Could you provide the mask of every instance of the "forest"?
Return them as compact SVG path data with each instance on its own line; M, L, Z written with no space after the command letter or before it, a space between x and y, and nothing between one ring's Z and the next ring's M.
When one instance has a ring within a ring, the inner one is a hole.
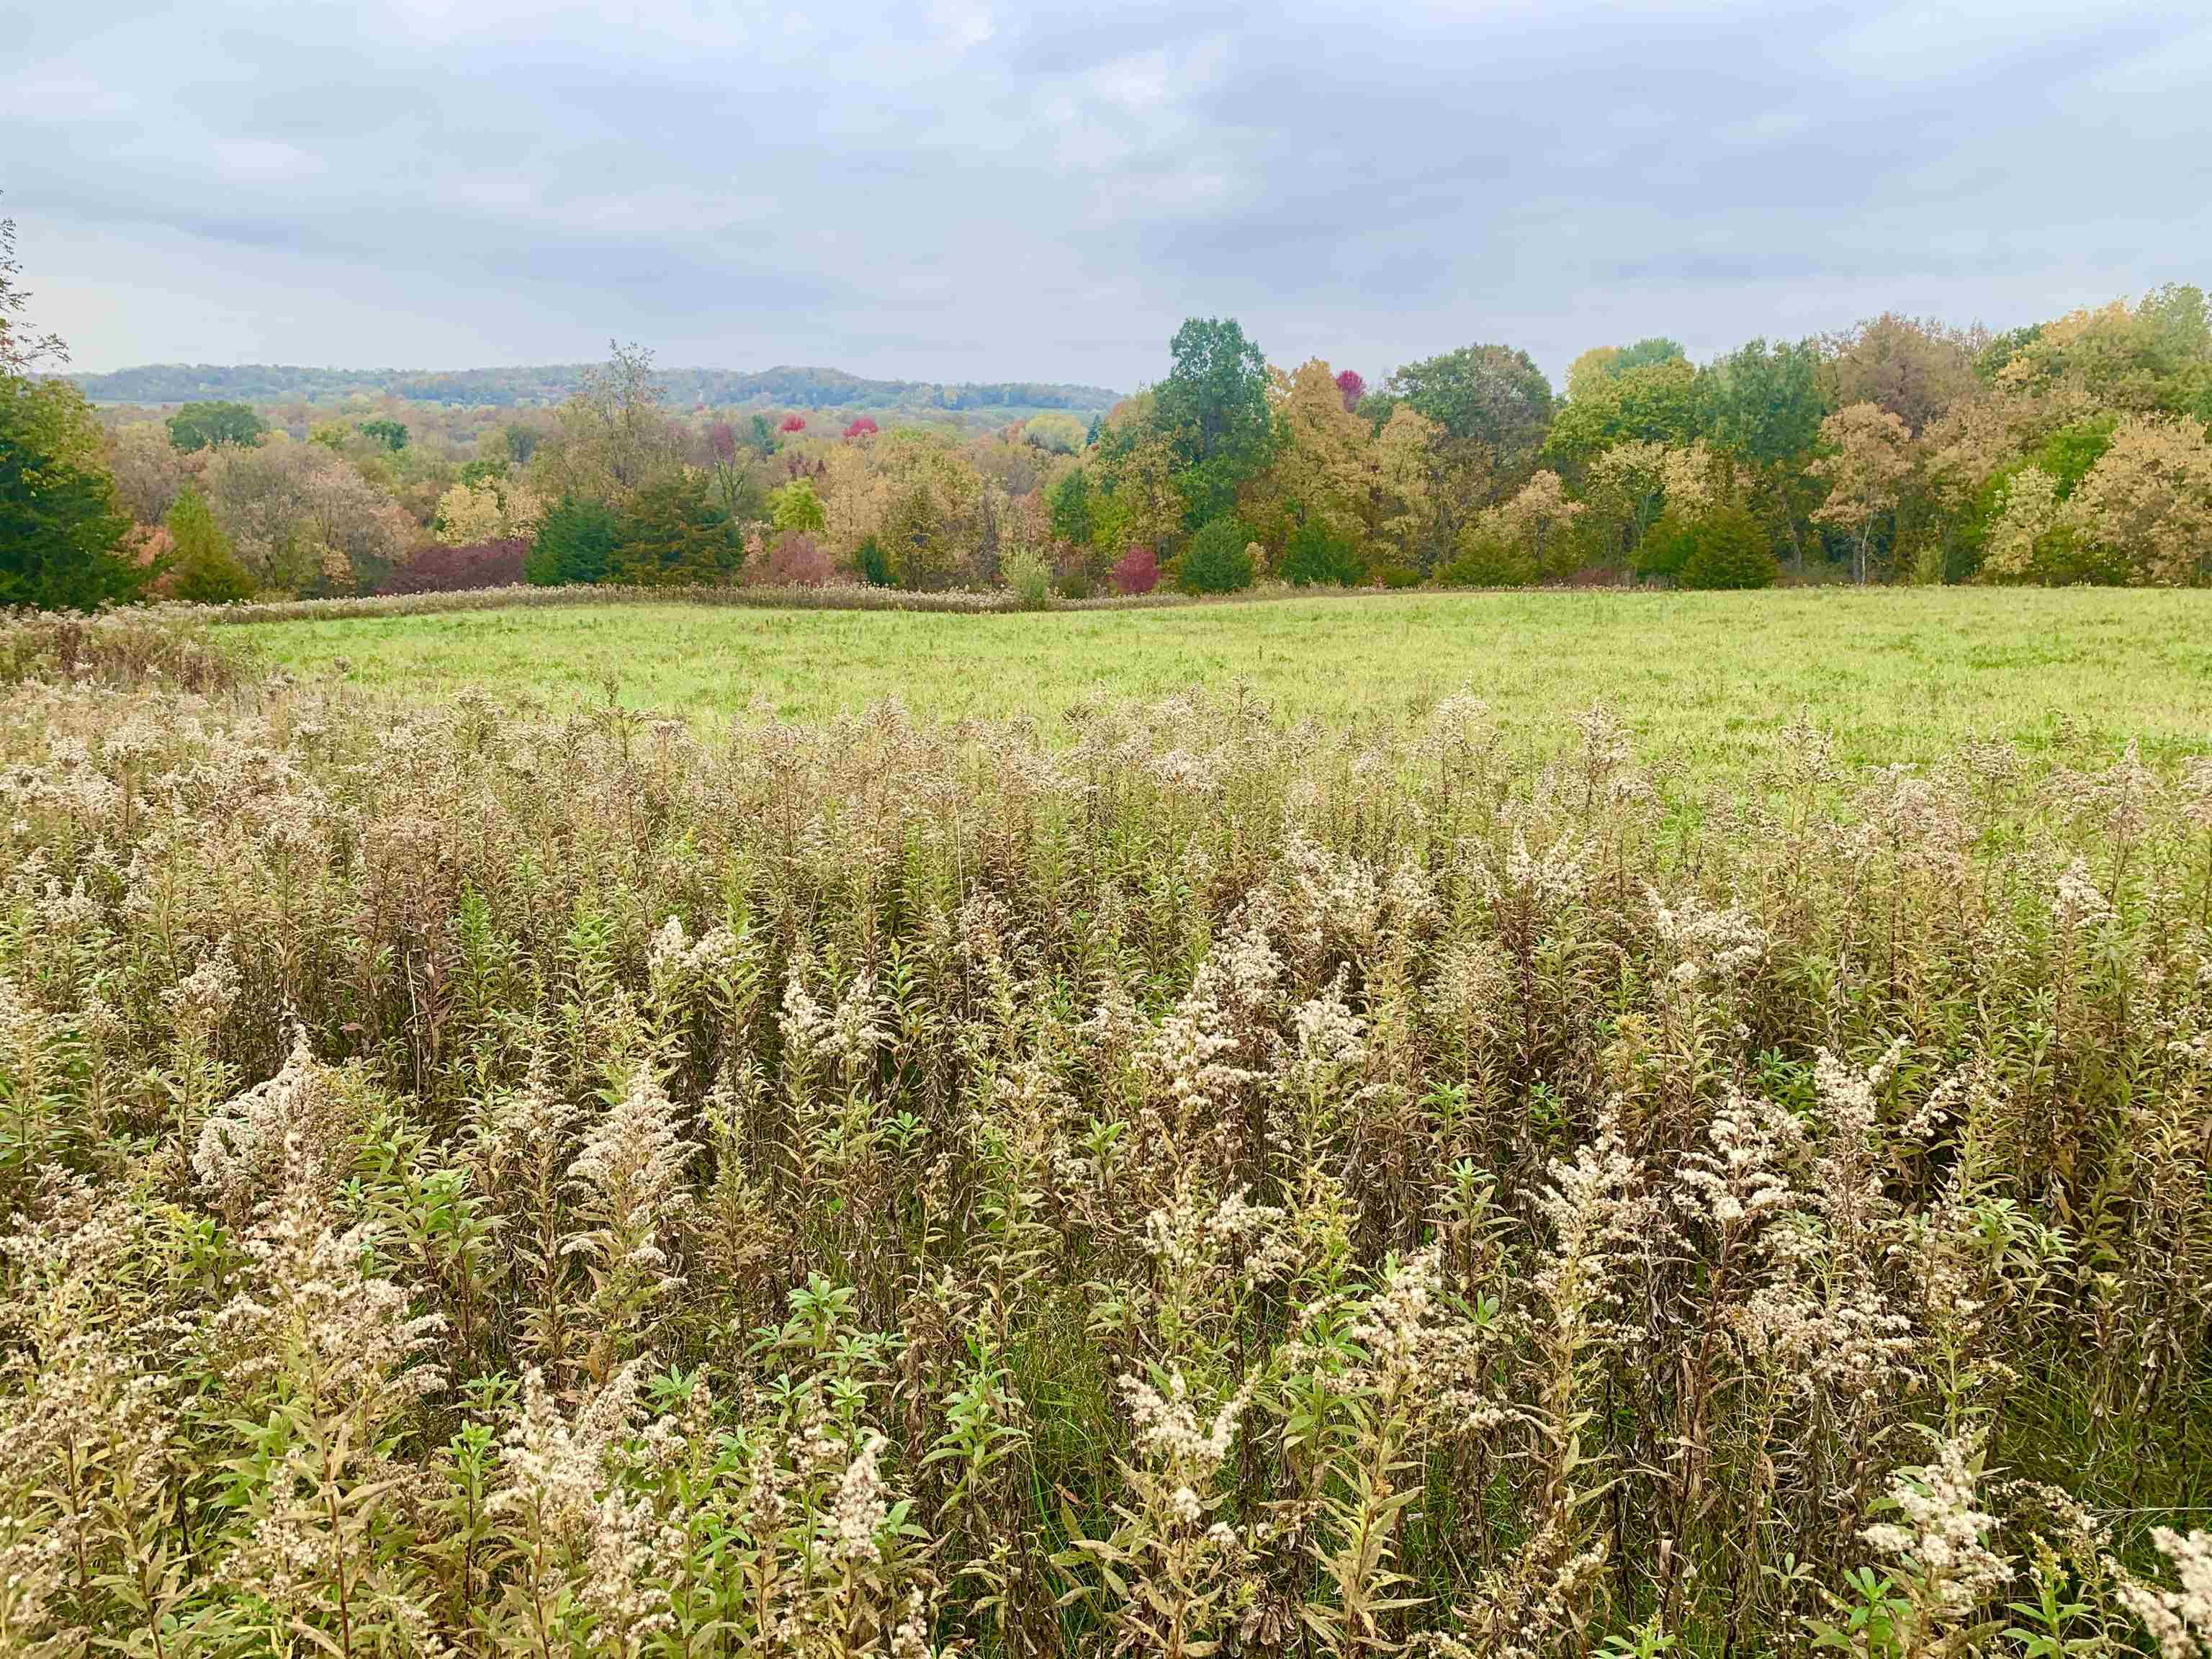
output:
M1584 351L1556 388L1524 350L1469 344L1375 376L1312 356L1284 368L1232 319L1190 319L1174 334L1159 380L1085 418L1082 389L1031 385L927 389L800 371L748 378L662 373L643 347L613 345L606 362L532 381L533 371L391 381L376 395L307 376L286 402L256 401L261 380L161 410L93 406L18 326L0 397L0 453L12 477L49 477L56 486L0 505L0 603L87 605L148 592L198 601L464 589L516 583L738 585L992 591L1034 606L1110 594L1235 592L1258 586L1502 587L1560 584L1753 588L1786 582L2202 585L2212 579L2212 321L2199 289L2175 286L1995 334L1889 313L1797 342L1756 339L1699 364L1663 336ZM979 426L971 398L1072 403ZM84 380L100 391L185 389L147 374ZM4 315L21 313L11 257ZM537 387L551 402L522 406L519 383Z

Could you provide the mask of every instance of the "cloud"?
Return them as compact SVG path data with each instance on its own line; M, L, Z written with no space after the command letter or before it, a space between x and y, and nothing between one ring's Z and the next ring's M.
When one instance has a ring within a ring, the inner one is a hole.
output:
M1844 5L1814 0L1770 3L1333 6L1146 1L1111 8L961 0L808 8L653 0L618 9L490 0L407 0L374 12L319 4L45 8L0 83L0 173L43 325L63 329L88 368L165 358L451 366L589 357L613 334L649 341L669 363L815 362L909 378L1071 378L1131 386L1161 372L1166 338L1184 314L1233 312L1285 363L1320 353L1376 377L1399 362L1480 338L1526 344L1555 376L1587 345L1667 331L1703 356L1748 337L1835 327L1888 307L2003 325L2198 274L2212 242L2197 104L2212 33L2183 4Z

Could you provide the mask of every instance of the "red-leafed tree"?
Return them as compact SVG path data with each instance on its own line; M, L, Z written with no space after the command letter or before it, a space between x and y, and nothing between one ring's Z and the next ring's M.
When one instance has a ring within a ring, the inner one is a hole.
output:
M737 438L734 431L727 421L716 421L710 428L708 434L710 449L716 461L726 465L734 462L737 451Z
M1129 548L1112 568L1112 578L1118 591L1124 595L1136 595L1150 592L1158 586L1160 574L1156 553L1152 547L1140 545Z
M1334 376L1334 382L1342 398L1345 410L1350 411L1354 410L1367 388L1364 378L1355 370L1346 368Z
M804 416L794 414L786 417L779 429L785 434L796 433L805 429L807 423Z
M842 435L848 441L866 435L876 434L879 429L878 424L872 417L861 416L854 419L843 431Z

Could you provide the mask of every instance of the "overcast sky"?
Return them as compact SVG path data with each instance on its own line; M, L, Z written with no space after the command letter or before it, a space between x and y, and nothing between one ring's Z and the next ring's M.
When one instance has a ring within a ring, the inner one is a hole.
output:
M612 334L648 343L667 366L827 365L898 379L1066 379L1130 388L1164 372L1166 339L1185 314L1237 314L1279 363L1318 355L1376 377L1399 362L1480 339L1523 344L1557 380L1583 347L1668 332L1702 358L1756 334L1796 337L1892 307L2001 327L2212 272L2212 8L2171 0L2004 0L2004 4L1322 5L806 0L803 9L698 0L563 7L496 0L173 6L55 0L19 12L0 78L0 211L16 218L33 323L64 332L82 369L167 361L452 368L593 358Z

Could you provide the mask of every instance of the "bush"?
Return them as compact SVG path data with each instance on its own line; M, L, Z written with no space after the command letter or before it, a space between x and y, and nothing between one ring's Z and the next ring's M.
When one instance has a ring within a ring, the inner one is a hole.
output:
M1688 521L1669 509L1649 527L1631 555L1631 568L1638 578L1680 579L1686 562L1696 547L1703 523Z
M523 580L531 544L519 538L493 539L458 545L431 544L419 547L397 565L377 584L373 592L380 594L404 594L457 592L491 586L510 586Z
M1006 587L1013 609L1031 611L1047 610L1051 600L1052 571L1048 558L1042 550L1021 545L1008 551L1002 568Z
M1379 567L1373 574L1376 580L1383 588L1393 590L1402 590L1419 586L1423 580L1420 571L1412 564L1394 561Z
M1778 569L1767 535L1750 514L1732 503L1713 510L1694 529L1680 570L1682 586L1696 589L1754 589L1773 586Z
M1240 591L1250 586L1255 577L1255 564L1249 548L1255 538L1251 526L1239 516L1225 514L1207 522L1194 534L1182 557L1176 586L1186 593L1222 593Z
M831 554L813 536L804 532L791 532L777 536L768 550L759 579L775 586L819 586L832 581L837 573Z
M1437 570L1437 580L1441 586L1457 587L1501 587L1525 586L1534 582L1537 573L1533 558L1520 545L1485 532L1474 524L1462 536L1456 556Z
M890 587L892 584L889 562L878 538L872 535L862 541L856 553L856 563L860 574L870 586Z
M1117 592L1125 596L1136 596L1152 592L1160 580L1160 570L1156 553L1151 546L1133 546L1127 550L1112 568L1111 577Z
M1342 586L1355 586L1365 578L1364 565L1350 539L1330 530L1324 521L1314 516L1301 522L1291 532L1279 571L1282 579L1295 586L1334 585Z

